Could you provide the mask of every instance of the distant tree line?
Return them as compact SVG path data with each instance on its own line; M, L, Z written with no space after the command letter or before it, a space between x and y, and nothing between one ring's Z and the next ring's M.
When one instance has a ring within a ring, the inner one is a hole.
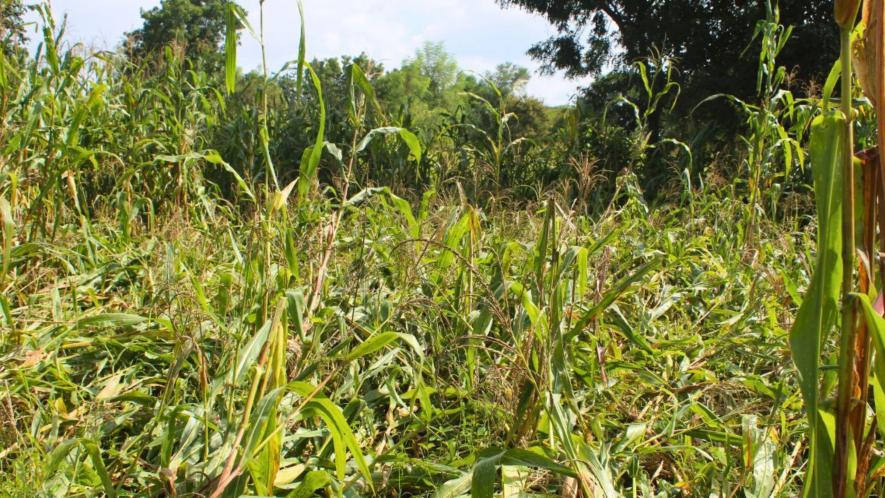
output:
M381 110L367 110L374 125L406 127L418 136L428 151L420 165L412 164L407 148L394 140L373 142L355 179L365 185L389 185L405 196L425 189L456 187L478 200L496 196L518 199L531 198L550 185L565 185L584 206L604 206L616 188L617 177L626 172L637 175L649 198L680 191L684 175L703 175L706 168L717 168L725 177L736 171L738 135L745 130L745 116L727 98L696 107L712 94L728 94L749 103L763 98L758 86L760 21L794 25L795 31L776 62L787 71L784 88L813 95L838 47L827 1L784 2L773 22L768 1L684 0L499 0L502 6L523 8L547 18L559 33L528 50L549 72L562 71L571 77L590 76L592 80L568 106L551 108L524 91L531 76L527 69L506 62L481 76L464 71L440 43L426 43L396 68L386 68L367 54L311 61L321 83L325 105L325 137L331 143L349 143L353 129L348 117L350 67L358 64L374 88ZM240 74L236 92L223 98L225 118L212 126L212 146L245 175L261 175L261 159L255 127L255 109L266 96L269 107L270 155L283 177L294 177L303 151L312 145L319 117L318 97L311 85L296 85L299 76L292 68L266 86L258 73ZM120 51L130 71L150 79L177 64L194 73L192 79L222 87L224 59L223 46L229 0L162 0L157 7L142 11L143 26L125 35ZM22 0L0 0L0 30L5 50L25 44ZM323 157L319 178L330 183L340 170L333 157Z

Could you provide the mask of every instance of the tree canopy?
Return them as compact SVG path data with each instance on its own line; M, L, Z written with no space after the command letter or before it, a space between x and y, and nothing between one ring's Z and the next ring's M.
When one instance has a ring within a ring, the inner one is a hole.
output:
M220 47L225 35L226 7L232 0L162 0L160 6L141 12L144 22L142 27L127 34L127 48L134 57L142 58L173 43L181 50L188 59L202 61L211 65L220 64L222 59Z
M688 86L703 93L712 91L742 95L752 93L756 77L756 47L750 48L758 20L765 18L766 0L498 0L501 5L519 7L543 16L558 30L557 34L532 46L528 53L543 63L545 71L563 70L569 76L599 75L608 69L648 56L653 50L676 59ZM779 59L801 81L822 80L826 75L832 60L837 58L838 34L832 19L832 2L828 0L784 1L779 7L781 24L794 26L793 36Z
M487 72L484 77L495 85L503 95L507 96L523 94L525 88L530 79L530 74L527 68L523 67L508 62L497 65L494 71Z
M23 19L25 8L21 0L0 0L0 42L6 53L21 47L25 44L26 38Z

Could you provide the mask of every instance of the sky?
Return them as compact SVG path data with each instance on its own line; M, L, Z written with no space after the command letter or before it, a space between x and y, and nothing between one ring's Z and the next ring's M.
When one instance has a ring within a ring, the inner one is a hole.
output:
M354 55L364 52L390 69L397 67L426 41L443 42L447 51L454 55L462 69L478 73L493 69L498 63L513 62L532 70L532 79L527 87L527 93L541 99L548 105L567 104L577 86L586 85L585 81L565 79L562 75L544 76L537 73L538 65L525 52L533 43L548 38L555 31L542 17L514 8L502 9L492 0L303 0L307 19L307 54L309 59ZM140 10L160 5L160 0L50 0L57 19L68 13L67 38L99 49L117 47L124 33L141 26ZM269 67L273 70L296 57L300 25L295 0L265 0L265 39L268 50ZM244 33L237 61L244 70L256 69L260 63L260 46ZM249 12L250 23L257 29L259 25L258 0L239 0Z

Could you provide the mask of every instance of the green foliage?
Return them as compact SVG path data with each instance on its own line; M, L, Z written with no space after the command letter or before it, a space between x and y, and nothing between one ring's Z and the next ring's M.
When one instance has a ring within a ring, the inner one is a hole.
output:
M220 50L231 17L229 9L239 7L231 0L162 0L159 6L141 12L144 22L142 27L127 34L126 49L136 60L143 60L152 55L161 54L166 47L173 47L182 58L207 65L207 69L214 73L224 66L224 52ZM231 42L227 41L228 49Z
M279 73L236 74L236 32L241 28L261 39L233 4L220 11L215 66L160 44L161 65L108 52L85 57L66 46L46 9L43 48L31 58L5 58L0 98L0 424L0 494L64 496L439 496L796 496L811 478L827 480L831 341L824 338L837 321L833 282L839 281L838 169L826 167L838 159L838 114L816 116L809 152L820 222L809 224L806 211L751 219L736 183L714 183L715 165L699 164L693 142L678 142L668 127L679 90L670 59L647 59L612 77L572 108L550 109L523 93L526 70L506 64L482 78L463 74L440 46L429 45L392 72L365 56L307 61L303 40L294 62ZM681 192L647 201L650 173L678 166L685 173L667 175ZM865 295L857 296L881 356L883 327ZM172 9L198 6L166 2L146 17L159 22ZM883 362L877 360L874 410L881 411ZM788 357L792 345L798 379ZM868 489L881 494L881 478Z
M790 334L790 343L800 379L800 386L809 416L809 429L810 451L805 496L818 496L821 491L829 490L832 479L833 454L832 437L823 420L834 415L826 411L820 391L822 349L836 323L839 312L839 289L842 279L841 245L842 239L842 208L841 197L844 181L840 165L843 149L846 145L843 139L846 122L843 116L834 113L818 117L812 125L809 156L814 173L814 183L819 229L814 273Z
M23 49L28 37L25 30L24 15L26 10L25 5L22 0L0 0L0 45L5 56L10 56Z
M701 3L678 0L655 1L645 0L593 0L577 2L555 2L547 0L499 0L500 5L524 8L545 18L558 30L556 34L532 47L530 54L545 64L549 70L564 70L569 76L598 75L609 65L629 64L655 50L678 60L683 71L681 81L686 91L688 109L710 94L721 92L747 99L753 95L755 68L753 53L745 57L745 50L759 19L765 16L764 2L737 2L722 0ZM797 69L799 81L822 81L838 53L838 34L832 23L832 2L828 0L813 0L806 2L780 2L782 19L785 24L796 26L795 43L782 55L785 66Z
M723 97L737 107L745 118L746 132L741 138L746 151L741 163L742 175L738 176L744 182L750 198L749 206L751 219L756 217L758 211L772 215L777 214L782 196L791 189L802 188L796 181L804 181L805 154L800 142L807 131L813 110L808 99L796 99L791 91L783 88L788 69L778 65L778 57L782 52L791 36L792 28L780 25L780 8L770 1L766 1L766 18L758 23L754 37L760 39L762 47L759 54L756 87L758 104L744 101L732 95L717 94L707 98L702 104Z
M493 72L489 72L485 74L484 78L500 91L503 97L508 97L525 93L525 86L530 79L530 73L526 68L510 63L504 63L498 65Z

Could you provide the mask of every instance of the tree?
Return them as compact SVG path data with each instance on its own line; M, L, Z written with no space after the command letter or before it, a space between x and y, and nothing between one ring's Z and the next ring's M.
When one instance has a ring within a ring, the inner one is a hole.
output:
M520 66L507 62L508 63L499 64L493 72L488 72L483 76L495 85L504 96L519 95L523 94L526 86L530 79L530 72L524 67Z
M223 62L221 46L226 31L225 24L227 4L233 0L162 0L160 6L140 13L145 22L140 29L127 34L126 46L131 55L137 59L141 59L166 47L172 45L181 50L185 58L209 64L208 70L219 70Z
M456 60L446 51L443 42L426 42L423 47L417 50L414 58L405 61L403 67L413 70L429 80L428 85L429 97L436 106L444 104L448 92L458 80L459 68Z
M0 0L0 42L6 55L9 55L21 49L25 44L27 40L23 19L25 8L21 0Z
M401 67L386 74L377 79L376 88L379 98L394 116L399 124L409 128L431 130L441 125L440 114L453 108L459 97L458 93L465 76L459 69L457 63L452 55L446 52L443 44L429 42L417 50L414 57L405 60Z
M544 71L564 70L569 77L589 75L597 76L609 68L644 58L656 50L678 62L684 85L689 92L688 106L711 93L724 92L744 97L752 95L755 90L757 45L748 51L758 21L765 18L765 1L725 0L497 0L503 6L518 6L543 16L557 29L558 34L531 47L529 54L544 63ZM830 69L831 61L838 57L838 33L832 20L832 0L827 0L783 1L780 6L781 24L795 26L793 37L780 57L780 63L790 69L803 81L822 81Z

